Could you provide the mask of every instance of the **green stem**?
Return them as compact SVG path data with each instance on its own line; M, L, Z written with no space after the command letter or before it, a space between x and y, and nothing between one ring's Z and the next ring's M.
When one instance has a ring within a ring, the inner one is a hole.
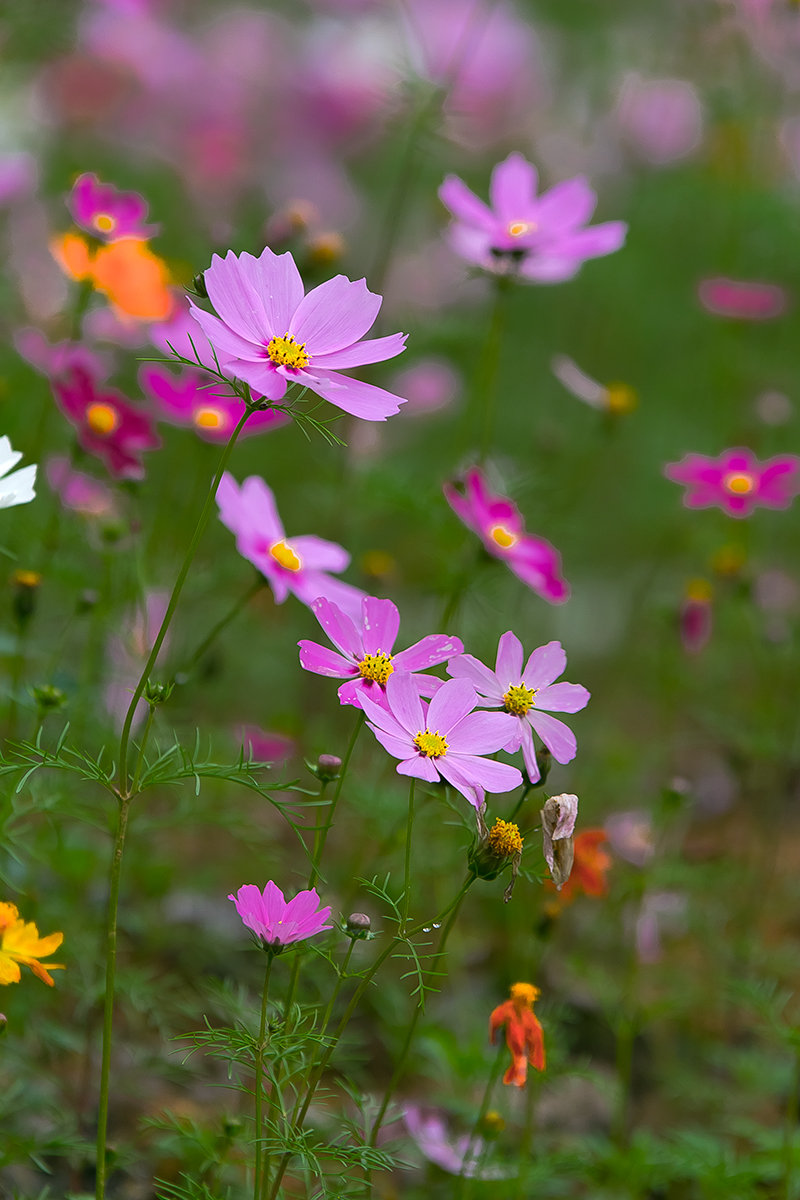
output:
M784 1121L783 1154L783 1200L792 1200L794 1192L793 1184L794 1176L794 1152L800 1106L800 1054L795 1050L794 1061L794 1069L791 1077L789 1090L786 1102Z
M501 354L502 336L506 319L506 303L509 292L510 282L506 276L498 276L495 280L494 302L491 313L489 328L477 374L478 388L478 399L483 393L483 412L482 433L480 447L480 464L484 463L491 449L494 427L498 377Z
M410 784L408 803L408 810L405 845L404 876L404 882L402 900L402 920L400 929L404 928L409 916L410 898L411 856L414 815L414 801L416 780L412 778Z
M264 1053L266 1046L268 996L273 953L267 952L267 960L262 995L258 1044L256 1058L255 1081L255 1126L256 1140L253 1200L259 1200L262 1190L262 1181L265 1168L262 1143L263 1131L263 1075Z
M345 753L336 783L336 788L327 813L325 823L320 830L318 840L315 836L315 845L311 871L309 876L308 889L314 887L319 875L319 866L325 847L328 835L333 823L338 803L341 796L344 781L355 746L366 719L365 712L359 711L353 731Z
M96 1200L104 1200L106 1179L106 1150L112 1034L116 968L117 940L117 923L122 859L131 801L129 797L120 798L118 820L111 867L107 924L106 955L106 975L102 1043L102 1053L97 1138L96 1169Z
M139 747L135 765L131 787L131 796L136 794L143 764L145 752L155 715L155 705L148 705L148 714Z
M128 707L120 739L118 789L122 796L128 793L128 761L130 733L135 710L141 697L177 607L178 601L200 541L212 512L218 487L237 439L252 410L247 405L221 455L196 526L173 588L165 615Z
M478 1114L470 1132L458 1178L458 1185L453 1200L461 1200L466 1195L469 1177L465 1174L465 1170L471 1158L473 1146L477 1142L487 1114L495 1086L501 1070L505 1055L506 1048L505 1039L500 1039L498 1050L492 1062Z
M230 609L211 629L195 650L183 668L175 675L187 677L202 658L219 635L247 605L256 594L266 586L266 579L259 574L251 587L238 599Z
M518 1171L516 1183L515 1200L524 1200L525 1167L530 1157L533 1138L536 1100L538 1095L540 1076L538 1071L534 1079L528 1077L526 1088L525 1113L523 1132L518 1151Z

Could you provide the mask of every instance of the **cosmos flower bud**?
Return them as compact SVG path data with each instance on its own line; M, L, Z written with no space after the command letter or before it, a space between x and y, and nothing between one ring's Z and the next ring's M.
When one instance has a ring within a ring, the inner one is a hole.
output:
M12 578L13 590L12 607L15 618L20 625L25 625L35 612L38 592L43 577L37 572L23 569L14 571Z
M504 895L505 903L510 900L516 878L520 867L523 843L519 828L516 824L497 818L490 831L486 828L481 811L478 815L479 838L473 845L468 854L468 865L474 876L488 880L493 880L510 865L512 870L512 877Z
M345 932L352 940L363 939L367 939L371 937L371 922L370 918L367 914L359 912L355 912L350 914L345 923Z
M544 856L550 869L554 884L559 891L569 877L572 870L574 859L574 848L573 837L578 805L577 795L562 794L548 798L541 812Z
M317 777L320 781L326 783L338 779L342 766L342 761L340 757L330 754L321 754L318 758L317 763L308 767Z
M35 685L31 690L40 718L48 713L56 711L63 707L67 704L67 697L63 690L51 684Z
M166 702L171 695L174 687L173 682L164 683L148 680L144 692L144 699L150 706L154 707Z
M204 272L201 271L193 276L191 288L192 293L202 299L208 299L208 295L205 283Z

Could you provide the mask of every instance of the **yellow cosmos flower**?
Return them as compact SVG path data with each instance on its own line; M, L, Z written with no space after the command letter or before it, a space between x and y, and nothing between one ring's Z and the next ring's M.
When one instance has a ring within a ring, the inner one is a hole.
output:
M35 923L22 921L15 905L7 902L0 902L0 984L18 983L21 978L20 964L27 965L39 979L50 987L55 983L48 971L39 959L53 954L63 941L63 933L59 932L40 938ZM48 969L63 969L63 964L49 963Z

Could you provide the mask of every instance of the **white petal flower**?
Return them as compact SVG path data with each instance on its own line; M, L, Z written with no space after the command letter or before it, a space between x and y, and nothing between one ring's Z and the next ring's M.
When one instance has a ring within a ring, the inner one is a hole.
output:
M7 436L3 435L0 439L0 509L30 502L35 496L34 485L37 468L35 464L13 472L7 476L7 472L22 458L21 452L14 451Z

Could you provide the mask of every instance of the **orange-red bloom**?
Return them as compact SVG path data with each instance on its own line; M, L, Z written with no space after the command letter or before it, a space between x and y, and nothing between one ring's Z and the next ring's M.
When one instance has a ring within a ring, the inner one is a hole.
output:
M593 897L601 897L607 895L608 887L606 875L612 864L611 858L602 845L608 840L605 831L601 829L590 829L579 833L574 840L574 862L571 874L561 889L556 902L559 908L582 893ZM549 880L547 886L554 889L554 885Z
M507 1046L511 1053L512 1061L503 1078L503 1083L523 1087L526 1081L528 1064L541 1071L545 1069L546 1061L542 1027L532 1010L533 1003L539 995L539 989L528 983L521 982L512 985L509 999L494 1009L490 1017L489 1033L491 1044L495 1043L497 1030L505 1025Z
M46 985L53 986L54 982L48 971L38 959L51 955L62 944L63 934L59 932L40 938L36 925L20 918L16 906L8 902L0 902L0 984L18 983L21 978L20 964L27 965ZM63 969L63 964L49 963L49 969Z
M169 288L170 278L168 270L163 261L149 249L147 243L135 238L124 238L93 250L86 239L75 233L69 233L53 240L51 251L64 272L76 281L88 280L94 288L106 295L118 316L143 321L163 321L170 315L174 302Z

